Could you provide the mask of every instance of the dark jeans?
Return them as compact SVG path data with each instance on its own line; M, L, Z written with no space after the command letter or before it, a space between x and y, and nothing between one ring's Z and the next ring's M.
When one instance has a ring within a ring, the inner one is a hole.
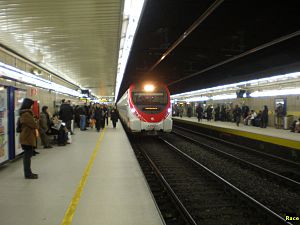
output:
M113 120L112 121L114 129L116 126L117 121Z
M85 130L86 128L86 116L85 115L81 115L80 118L80 128L81 130Z
M32 174L31 167L31 158L33 155L34 150L33 146L23 145L22 146L23 151L24 149L23 162L24 172L24 176L27 177L31 175Z

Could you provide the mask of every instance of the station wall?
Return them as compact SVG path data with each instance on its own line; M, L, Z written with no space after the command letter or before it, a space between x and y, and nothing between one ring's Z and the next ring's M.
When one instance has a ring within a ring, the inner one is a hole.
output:
M263 110L264 105L268 105L267 106L269 110L269 126L275 126L275 99L280 99L284 98L286 99L287 107L286 106L287 112L286 116L292 116L290 120L297 120L300 116L300 96L298 95L292 95L288 96L282 96L268 97L246 98L242 98L226 100L208 100L205 105L213 105L215 109L218 104L222 105L223 104L232 104L234 107L237 103L240 107L243 103L248 106L249 106L250 110L254 110L259 113L259 110ZM196 109L195 103L191 103L193 110L193 116L196 116L195 107ZM186 115L186 104L185 106L184 115ZM203 102L200 103L203 104Z

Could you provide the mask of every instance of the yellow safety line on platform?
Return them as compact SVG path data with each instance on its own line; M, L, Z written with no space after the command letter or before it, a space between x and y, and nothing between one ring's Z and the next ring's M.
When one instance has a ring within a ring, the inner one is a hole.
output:
M93 165L98 152L99 152L101 142L104 136L104 135L106 128L104 128L98 140L94 149L91 157L86 168L75 193L72 199L66 212L62 222L61 225L71 225L73 218L74 215L82 193L88 177L90 173L91 169Z

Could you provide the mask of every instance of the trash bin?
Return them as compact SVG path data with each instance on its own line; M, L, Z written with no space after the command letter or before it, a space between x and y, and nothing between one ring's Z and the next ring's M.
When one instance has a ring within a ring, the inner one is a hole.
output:
M284 117L284 128L285 130L290 129L291 126L293 121L293 115L288 115Z

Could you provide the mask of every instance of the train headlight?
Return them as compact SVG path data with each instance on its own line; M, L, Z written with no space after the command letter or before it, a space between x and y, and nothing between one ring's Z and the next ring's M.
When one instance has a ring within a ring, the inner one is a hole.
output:
M153 90L155 89L154 85L150 84L146 84L144 87L144 91L149 92L155 91Z
M172 108L168 108L167 112L168 110L168 113L170 113L172 112Z

